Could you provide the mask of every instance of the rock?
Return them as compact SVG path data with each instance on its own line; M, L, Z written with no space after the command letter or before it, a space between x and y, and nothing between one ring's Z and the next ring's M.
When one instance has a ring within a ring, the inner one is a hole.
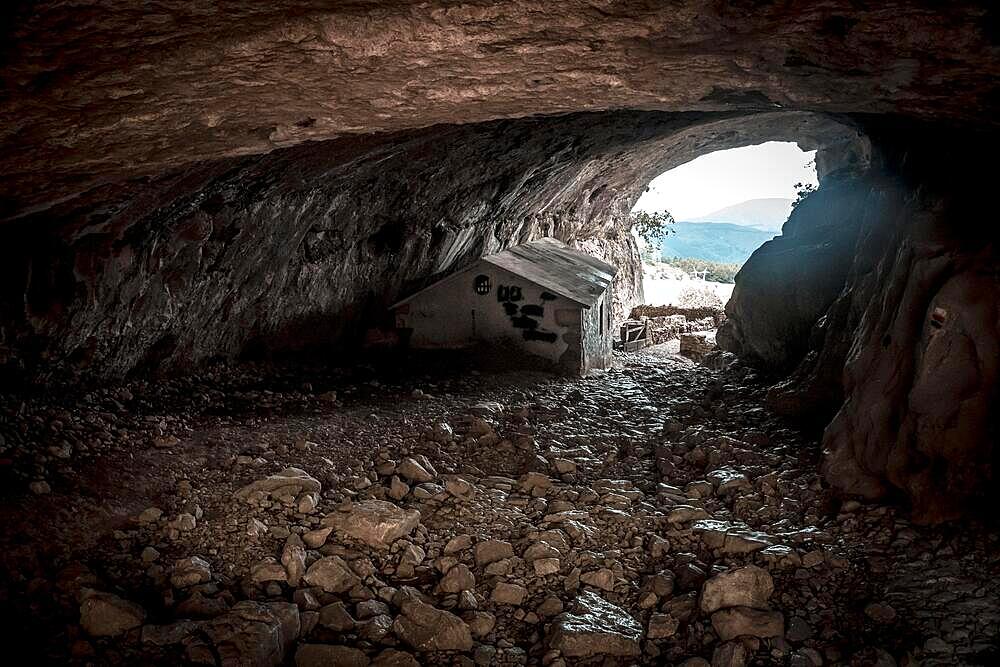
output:
M371 663L371 667L421 667L420 663L412 654L394 649L389 648L382 651Z
M585 592L578 596L574 604L576 610L572 613L568 612L561 614L554 620L549 637L549 646L562 652L564 656L582 658L600 655L636 657L641 654L640 642L643 635L643 628L623 610L591 592Z
M580 578L581 582L587 585L593 586L605 591L610 592L614 590L615 580L614 572L608 568L602 568L598 570L583 573Z
M407 535L415 529L419 523L421 516L419 511L403 509L390 502L377 500L369 500L353 504L345 511L339 511L326 515L322 522L323 526L331 527L338 533L360 541L372 547L382 549L387 548L398 539Z
M505 582L498 582L494 588L491 595L491 599L498 604L517 606L521 605L527 595L527 590L521 585Z
M463 619L469 627L473 636L479 639L484 638L492 632L496 624L496 619L494 615L487 612L477 611L466 612Z
M392 475L389 489L387 493L390 498L398 501L403 499L406 495L410 493L410 487L396 475Z
M668 522L679 524L709 518L708 512L702 508L685 505L678 505L673 508L668 515Z
M437 477L437 473L426 457L421 456L419 457L408 457L404 459L397 468L397 473L412 483L424 483L434 481Z
M546 475L536 472L528 472L520 478L519 482L521 487L524 492L536 497L545 495L546 491L552 486L552 480Z
M473 405L469 408L469 412L474 415L487 418L499 416L503 413L504 409L502 404L495 402L484 402Z
M80 624L89 635L97 637L108 637L121 635L130 630L141 626L145 619L145 612L140 606L109 593L91 591L84 599L80 606Z
M183 620L167 625L143 625L141 633L141 642L159 646L167 646L180 643L198 631L201 623L189 620Z
M559 558L561 554L559 550L546 542L540 541L533 544L526 549L523 555L524 560L529 562L541 559L546 559Z
M711 472L706 475L706 479L714 484L717 495L723 496L739 491L752 490L752 486L748 478L742 472L728 468L723 468Z
M303 644L295 651L295 667L367 667L370 663L366 654L361 650L345 646L317 644Z
M791 642L799 643L807 640L813 637L814 633L813 629L807 621L799 616L794 616L788 621L785 635L785 639Z
M340 556L328 556L318 560L311 565L306 572L303 579L308 585L320 587L327 593L344 593L361 584L361 580L353 572L345 561Z
M470 629L460 618L451 613L434 607L420 600L419 595L412 589L405 587L400 591L399 604L402 614L395 619L393 630L400 639L418 651L470 651L473 644Z
M512 545L508 542L496 540L486 540L476 544L474 550L476 563L480 567L484 567L494 562L513 557L514 555Z
M724 643L716 647L713 653L711 667L744 667L749 663L750 653L742 643L733 641Z
M475 488L469 481L456 476L448 478L445 482L444 486L446 491L454 497L464 501L468 501L474 498L476 493Z
M685 660L679 663L678 667L712 667L711 663L703 658L697 657L693 657Z
M278 498L283 497L296 498L303 493L321 493L321 483L299 468L289 467L280 472L263 479L251 483L238 490L235 494L237 498L249 500L259 496Z
M161 509L155 507L151 507L144 510L138 515L137 519L140 524L146 524L155 522L159 520L163 513Z
M659 639L671 637L675 634L679 626L679 621L668 614L655 613L650 616L647 632L647 638L652 639Z
M721 573L707 580L702 587L700 607L703 612L710 613L723 608L741 606L767 610L769 599L774 589L773 579L767 571L752 565Z
M318 623L322 626L338 632L348 632L353 630L356 625L356 621L351 615L343 602L335 602L325 606L320 610Z
M287 580L290 586L297 587L306 570L306 551L301 539L296 535L290 536L283 549L281 557L281 563L285 570L287 575Z
M557 558L541 558L533 561L532 563L536 576L546 576L559 573L560 567L560 560Z
M552 462L552 467L555 472L560 475L569 474L576 472L577 464L571 460L563 458L555 458Z
M283 566L273 557L266 557L252 566L250 572L250 578L253 583L258 584L274 581L284 582L287 581L287 573Z
M458 593L464 590L472 590L475 586L475 577L469 568L464 563L458 563L450 568L439 584L440 590L445 593Z
M170 580L172 585L177 588L184 588L207 582L211 580L211 570L209 564L198 556L194 556L177 561L174 567Z
M175 611L176 616L186 618L214 618L228 611L229 605L225 599L221 597L214 598L205 596L201 591L197 591L176 606Z
M329 534L333 532L333 528L327 527L309 531L302 535L303 542L310 548L319 548L325 544Z
M750 553L764 549L774 544L774 539L768 534L754 530L742 523L707 519L703 519L692 523L692 531L701 536L706 545L712 548L716 548L727 554L741 554Z
M683 334L680 335L680 354L695 361L699 361L716 348L715 332L695 332L697 333Z
M285 652L298 636L300 625L297 606L286 603L272 603L267 605L251 601L241 601L234 605L228 614L201 623L200 632L212 646L210 654L218 656L219 663L252 667L276 667L284 662ZM189 653L197 645L189 646Z
M450 539L446 544L444 548L444 553L447 555L454 554L468 548L472 545L472 539L470 535L459 535Z
M896 619L897 613L893 607L887 604L878 602L868 604L864 610L865 614L874 621L883 625L893 623Z
M758 610L747 607L732 607L717 611L711 615L711 624L722 641L727 641L742 636L749 636L763 638L783 637L784 631L784 618L780 612Z

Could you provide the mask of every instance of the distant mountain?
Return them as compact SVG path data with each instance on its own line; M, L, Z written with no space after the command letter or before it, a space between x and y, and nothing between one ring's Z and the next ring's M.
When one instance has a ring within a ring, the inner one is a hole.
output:
M793 200L784 198L763 198L749 200L724 208L704 216L693 219L691 222L718 223L726 223L772 231L780 231L791 210Z
M764 231L756 228L727 223L707 222L678 222L671 226L671 234L661 243L660 254L664 259L674 257L703 259L716 262L741 264L762 244L776 235L775 231Z

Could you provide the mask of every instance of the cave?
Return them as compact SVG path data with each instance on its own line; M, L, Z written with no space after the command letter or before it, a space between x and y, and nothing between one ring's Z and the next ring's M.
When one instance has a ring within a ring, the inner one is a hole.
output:
M4 7L0 241L0 509L4 524L0 606L10 654L46 664L559 664L991 664L998 658L1000 589L980 570L995 562L999 531L991 515L1000 413L1000 291L997 226L988 220L1000 90L1000 13L988 2L857 1L488 2L118 2L41 0ZM612 320L620 323L641 300L641 261L628 214L653 177L706 153L771 141L788 141L815 152L819 186L740 270L716 340L733 362L721 369L648 355L621 359L601 378L558 379L535 370L484 370L438 359L405 360L370 343L393 303L484 257L549 236L618 268L610 289Z

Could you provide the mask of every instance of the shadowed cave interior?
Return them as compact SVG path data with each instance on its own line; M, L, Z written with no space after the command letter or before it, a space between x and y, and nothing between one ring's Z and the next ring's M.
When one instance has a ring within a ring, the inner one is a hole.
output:
M826 665L991 664L998 654L997 526L990 515L997 450L1000 331L997 228L990 220L992 171L982 165L997 149L999 19L988 3L713 2L419 3L232 2L22 3L5 10L0 217L0 513L5 525L0 600L14 652L45 664L543 664ZM628 214L653 177L706 153L770 141L790 141L815 152L819 186L742 268L718 329L714 365L650 349L614 354L610 368L581 378L550 373L483 351L426 354L371 346L372 331L391 327L391 305L482 258L548 236L617 268L606 298L615 325L642 302L642 265Z

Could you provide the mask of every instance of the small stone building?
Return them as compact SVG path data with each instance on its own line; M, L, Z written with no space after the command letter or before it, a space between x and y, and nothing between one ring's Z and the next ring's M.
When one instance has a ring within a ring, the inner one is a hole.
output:
M470 266L440 280L392 306L397 328L413 349L457 349L488 343L514 355L542 360L566 373L584 375L595 369L607 368L611 362L613 340L610 287L616 268L598 259L573 249L553 238L544 238L481 258Z

